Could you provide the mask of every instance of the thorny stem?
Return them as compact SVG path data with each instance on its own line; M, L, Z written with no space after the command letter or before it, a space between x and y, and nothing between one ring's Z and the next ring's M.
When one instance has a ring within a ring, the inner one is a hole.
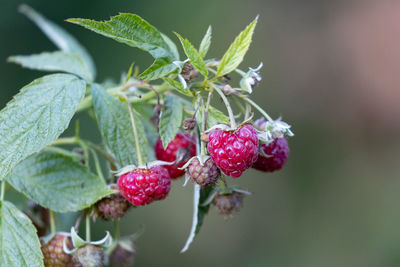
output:
M51 235L52 233L53 235L56 231L55 221L54 214L52 210L49 210L50 226Z
M138 163L139 165L143 165L144 164L141 153L140 148L139 139L135 122L135 120L131 103L129 102L127 97L125 95L125 98L127 101L128 108L131 121L131 123L135 140L136 149L137 151Z
M4 200L5 190L5 183L6 183L4 179L5 178L1 179L1 187L0 191L1 189L0 196L0 200L2 201Z
M221 97L223 100L228 112L230 120L230 124L231 128L236 128L236 124L233 112L229 102L225 95L221 90L219 87L214 84L212 84L212 85L217 92Z

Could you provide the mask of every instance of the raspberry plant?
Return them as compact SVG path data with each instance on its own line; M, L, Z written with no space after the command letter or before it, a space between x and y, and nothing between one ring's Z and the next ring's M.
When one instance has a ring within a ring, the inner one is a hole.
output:
M194 211L191 232L182 252L186 251L198 232L211 205L216 205L224 215L228 215L239 210L244 195L250 193L235 186L229 186L227 176L237 178L255 163L258 170L269 171L280 169L286 160L289 152L285 136L291 136L290 126L279 119L274 120L250 98L252 91L260 82L259 67L245 72L238 68L249 48L258 18L252 21L236 38L220 59L206 58L211 43L212 29L209 27L198 49L179 34L175 34L185 54L180 54L175 42L137 15L122 13L106 21L73 18L68 21L129 46L139 48L154 57L154 63L142 72L131 66L120 83L97 82L95 65L87 50L70 34L29 7L23 4L19 9L40 28L59 50L37 54L12 56L9 61L31 69L56 73L43 76L26 85L0 113L0 175L1 181L0 208L0 266L102 266L108 262L114 266L131 265L135 253L134 236L119 237L118 224L131 205L139 207L166 198L172 185L171 180L186 174L186 181L191 180L194 185ZM78 119L83 112L88 112L97 124L102 140L99 145L82 138L79 133L79 124L75 123L75 135L59 137L69 126L74 115ZM107 233L102 240L92 241L90 237L90 224L96 219L114 220L116 228L113 234ZM25 214L5 198L7 184L36 204L35 212L27 205ZM77 212L76 222L69 233L56 232L54 213ZM86 221L86 235L83 239L78 232L81 221ZM223 100L228 115L216 108L214 103ZM232 84L228 75L239 75L240 83ZM253 110L261 114L262 118L253 123ZM36 228L48 233L39 239ZM234 115L233 104L239 112Z

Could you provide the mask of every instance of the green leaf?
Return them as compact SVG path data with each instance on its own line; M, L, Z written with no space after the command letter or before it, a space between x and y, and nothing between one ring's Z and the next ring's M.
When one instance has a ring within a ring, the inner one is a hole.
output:
M130 46L139 48L151 54L155 58L168 58L171 62L177 59L175 54L172 50L159 31L153 26L139 16L134 14L125 13L121 13L118 15L113 17L108 21L96 21L87 19L75 18L68 19L67 21L84 27L106 37L111 38L119 42L124 43Z
M102 179L90 172L88 168L77 162L72 158L59 153L44 150L40 153L31 156L16 166L6 179L15 189L42 206L57 212L68 212L81 210L90 206L102 198L114 191L108 189L105 183Z
M75 38L62 28L56 24L51 21L47 19L30 7L24 4L19 6L19 11L24 14L36 24L42 31L57 47L63 51L67 52L71 52L76 54L80 56L86 63L90 71L93 78L94 79L96 75L96 70L95 65L92 58L88 52Z
M1 201L0 216L0 266L15 267L40 267L44 266L43 261L43 256L41 250L41 246L37 235L36 230L31 221L27 216L15 207L12 203L5 201Z
M31 83L21 89L20 93L15 96L0 113L0 177L4 177L14 166L27 157L55 141L58 137L67 127L84 95L86 87L85 82L75 76L67 74L51 74L35 80Z
M208 77L208 71L202 57L187 39L183 39L178 33L175 33L180 40L183 48L186 55L190 60L190 61L193 65L204 77Z
M192 225L189 236L186 242L184 248L180 251L182 253L188 250L190 245L193 241L195 237L199 232L204 220L205 215L209 212L210 205L202 206L201 204L208 198L210 194L215 193L212 186L201 188L198 184L194 184L194 191L193 206L194 208L192 221Z
M127 165L138 165L138 158L136 149L136 145L129 114L127 103L119 101L111 96L98 84L91 85L91 90L93 97L93 102L94 110L99 129L106 145L119 163L121 168ZM148 142L145 131L139 116L135 111L135 123L137 130L141 152L143 160L147 162L147 146Z
M230 124L230 120L229 119L224 113L217 109L212 106L209 106L209 109L207 115L207 123L206 128L208 129L217 124L221 124L220 123L229 125ZM200 105L199 110L196 115L196 119L199 121L203 121L204 106Z
M92 74L90 72L87 65L79 55L74 53L59 51L53 52L46 52L38 54L32 55L18 55L9 57L7 61L15 63L27 68L46 71L60 71L70 73L77 75L90 82L93 80Z
M170 78L166 77L164 77L163 80L167 82L170 86L174 87L177 91L187 96L191 96L192 97L193 95L189 89L184 89L182 84L179 82Z
M169 47L171 52L173 55L175 60L179 60L180 56L179 55L178 49L174 42L166 35L162 33L161 34L161 35Z
M203 58L205 57L209 49L211 42L212 33L212 29L211 25L210 25L207 30L207 31L200 44L199 51L200 56Z
M225 53L218 67L216 77L219 77L229 73L238 67L242 61L250 45L256 24L257 24L258 16L256 19L247 26L236 38L229 48Z
M181 101L180 101L178 97L174 96L167 95L166 100L160 114L159 131L162 142L164 148L166 148L168 145L175 137L178 132L182 122L183 112L183 105Z
M147 80L153 80L164 77L174 71L178 68L175 64L171 63L168 59L164 58L157 58L150 67L143 72L140 76L140 78Z

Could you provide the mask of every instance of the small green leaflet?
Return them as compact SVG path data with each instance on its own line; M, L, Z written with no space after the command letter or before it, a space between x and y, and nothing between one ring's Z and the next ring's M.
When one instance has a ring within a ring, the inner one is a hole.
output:
M15 63L27 68L46 71L61 71L77 75L90 82L93 80L92 74L90 72L87 65L79 55L74 53L59 51L53 52L44 52L39 54L31 55L18 55L9 57L7 61Z
M80 56L86 63L91 73L91 77L94 79L96 75L96 70L95 65L92 58L88 52L75 38L62 28L56 24L51 21L47 19L30 7L24 4L19 6L19 11L24 14L36 24L42 31L57 47L63 51L67 52L71 52L76 54Z
M121 167L128 165L138 165L135 139L134 137L127 104L116 99L109 95L104 88L97 84L91 85L91 90L93 97L93 102L94 110L99 129L106 145L114 156ZM136 126L138 134L142 157L145 162L147 162L147 149L148 141L142 124L140 118L136 112L134 112Z
M238 67L242 61L250 45L256 24L257 24L258 17L252 22L238 35L225 53L218 67L216 77L219 77L229 73Z
M51 74L35 80L23 88L7 105L0 113L0 177L4 177L11 169L21 161L33 153L37 152L57 139L60 134L66 129L85 93L86 86L85 82L73 75L65 74Z
M41 153L32 155L16 166L6 179L15 189L42 206L57 212L68 212L81 210L90 206L102 198L114 191L108 189L105 183L102 179L90 172L88 168L75 161L71 158L62 154L48 151L42 151Z
M180 40L181 43L185 53L188 58L193 65L203 76L207 78L208 76L208 71L202 57L187 39L183 39L178 33L175 33Z
M211 42L212 33L212 29L211 25L210 25L207 30L207 31L200 44L199 51L200 56L203 58L205 57L209 49Z
M212 194L215 192L211 186L209 187L201 188L198 184L194 184L193 212L193 216L192 225L189 236L186 242L184 247L181 251L182 254L188 250L190 245L193 241L195 237L199 232L203 222L205 215L209 212L210 204L207 205L202 207L202 203L209 198L210 194Z
M166 35L162 33L161 34L161 35L166 43L169 47L171 52L173 55L175 59L175 60L179 60L179 54L178 49L174 42Z
M209 106L209 109L207 115L207 123L206 128L208 129L217 124L221 124L220 123L229 125L230 123L229 119L224 113L217 109L212 106ZM196 119L199 121L203 121L204 106L200 105L199 110L196 115Z
M31 221L25 214L20 211L11 203L7 201L0 201L0 259L0 266L15 267L40 267L44 266L43 261L43 256L41 250L41 246L37 235L36 230Z
M145 70L141 75L140 73L140 78L147 80L153 80L164 77L165 76L174 71L178 68L175 64L171 63L168 59L164 58L157 58L150 67Z
M166 100L160 114L159 131L162 142L164 148L166 148L170 142L174 139L179 130L181 126L183 114L183 105L179 98L175 96L167 95Z
M159 31L153 26L139 16L134 14L124 13L120 13L119 15L111 17L109 21L97 21L88 19L74 18L68 19L67 21L84 27L106 37L111 38L119 42L124 43L130 46L139 48L151 54L155 58L169 58L171 62L177 60L176 55L172 50Z
M177 81L167 77L163 77L162 79L167 82L170 86L174 87L177 91L187 96L193 96L193 95L189 89L184 89L182 84L181 83Z

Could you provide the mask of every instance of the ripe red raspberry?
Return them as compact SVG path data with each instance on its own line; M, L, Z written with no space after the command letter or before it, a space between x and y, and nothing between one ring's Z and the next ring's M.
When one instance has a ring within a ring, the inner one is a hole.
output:
M263 144L260 147L260 148L267 157L260 154L257 160L252 167L258 170L266 172L272 172L281 169L287 160L289 155L289 148L287 140L284 138L275 138L274 141L267 145Z
M104 260L104 250L100 247L90 244L89 244L82 247L78 248L78 250L74 252L72 258L72 262L74 263L74 267L99 267L103 266Z
M212 160L211 158L207 159L202 166L198 158L196 157L191 161L189 167L188 165L187 171L191 179L198 184L203 187L208 186L213 184L217 181L220 176L220 171L216 165Z
M102 199L95 204L96 210L95 212L96 216L100 216L101 217L105 220L119 218L123 217L131 206L129 202L118 192L110 195ZM115 185L114 185L109 188L113 189L117 189L119 188Z
M165 166L169 173L171 178L174 179L184 175L185 171L177 168L183 167L190 157L195 156L196 152L196 148L195 137L191 138L189 134L178 133L172 141L168 145L166 149L164 150L161 139L159 138L156 143L154 148L156 157L159 160L170 162L174 162L177 158L177 155L179 160L178 164L168 165ZM181 160L179 159L184 158Z
M242 205L244 194L235 191L230 194L218 194L215 196L213 201L214 205L216 205L222 215L230 216L234 213L239 211Z
M72 260L72 256L65 253L63 247L64 239L67 239L66 244L68 248L72 248L72 242L67 233L56 233L52 239L49 242L45 243L41 241L42 245L41 249L43 254L44 260L44 267L52 267L63 266L72 267L73 265Z
M148 169L137 169L133 171L123 174L119 178L117 184L123 197L124 197L131 203L136 206L145 205L150 203L156 200L161 200L165 198L169 193L171 184L171 180L167 170L160 166L155 166Z
M241 176L243 171L251 167L253 163L257 160L258 154L258 138L255 129L250 124L246 124L233 131L227 131L219 129L213 130L209 135L208 150L213 160L216 164L225 174L236 178Z

